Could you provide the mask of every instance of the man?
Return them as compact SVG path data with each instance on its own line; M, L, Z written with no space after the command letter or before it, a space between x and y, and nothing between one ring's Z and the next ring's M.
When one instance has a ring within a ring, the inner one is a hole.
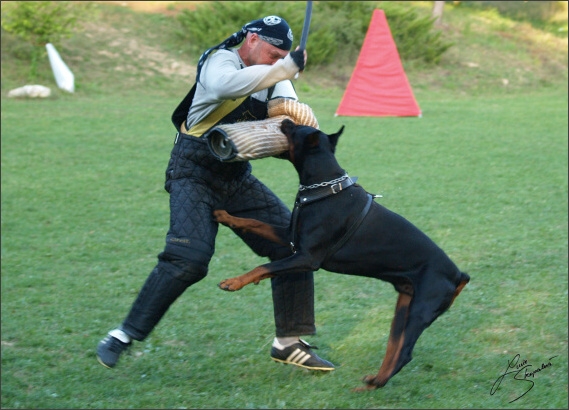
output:
M288 225L291 215L287 207L263 184L251 174L251 165L247 162L219 162L209 151L206 139L200 137L215 125L266 119L268 100L279 97L298 99L290 80L303 69L307 58L304 50L290 52L293 37L287 21L277 16L269 16L251 22L220 44L207 50L198 61L196 84L174 112L172 120L178 131L166 173L165 189L170 193L170 225L164 250L158 256L158 263L150 274L122 325L112 331L98 344L97 355L100 363L110 368L115 366L122 352L129 348L133 339L143 341L159 322L170 306L187 288L205 277L213 254L218 225L211 216L214 209L224 209L236 216L258 219L278 225ZM300 336L315 333L313 272L272 278L272 289L276 334L270 353L273 360L315 370L329 371L335 369L333 364L318 357ZM290 256L290 248L274 244L256 236L235 232L258 255L275 260ZM230 48L244 42L238 49Z

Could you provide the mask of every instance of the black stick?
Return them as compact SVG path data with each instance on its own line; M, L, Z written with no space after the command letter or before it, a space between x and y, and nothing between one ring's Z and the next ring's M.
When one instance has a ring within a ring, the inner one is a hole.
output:
M312 1L307 1L304 24L300 42L300 48L301 50L305 50L309 32L309 28L311 19L312 11Z

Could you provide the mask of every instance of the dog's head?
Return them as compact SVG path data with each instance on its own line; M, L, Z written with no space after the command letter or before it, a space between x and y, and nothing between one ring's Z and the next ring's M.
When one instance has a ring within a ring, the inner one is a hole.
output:
M335 133L329 135L313 127L301 125L297 125L289 119L282 120L281 130L288 140L289 145L288 158L297 168L302 165L307 155L314 154L325 154L334 155L338 140L344 129L344 125Z

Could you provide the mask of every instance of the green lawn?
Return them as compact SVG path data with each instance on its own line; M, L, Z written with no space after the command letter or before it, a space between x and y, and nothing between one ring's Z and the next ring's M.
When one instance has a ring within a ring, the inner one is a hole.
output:
M168 98L148 93L113 96L60 95L47 101L2 99L2 176L2 408L503 408L567 408L567 301L567 91L563 90L493 95L471 98L417 92L423 118L369 118L333 117L341 95L306 96L326 133L347 125L336 152L340 163L370 192L384 195L377 201L406 217L431 236L472 279L451 309L426 331L415 346L414 359L381 390L355 393L362 377L377 371L384 352L396 298L392 285L366 278L344 276L321 271L316 274L316 305L318 334L307 339L320 347L319 354L340 366L332 374L316 374L271 362L268 355L274 331L269 281L229 295L215 287L220 280L246 271L262 262L225 228L221 229L209 276L181 296L146 342L135 344L131 355L123 358L115 370L105 369L96 362L95 347L106 332L122 321L163 246L168 220L168 195L163 189L163 176L175 133L168 117L182 95ZM256 174L292 207L298 181L290 163L272 158L252 162ZM493 385L517 354L535 369L551 360L551 366L533 376L534 387L520 399L509 404L528 389L531 383L506 375L498 391L490 395Z

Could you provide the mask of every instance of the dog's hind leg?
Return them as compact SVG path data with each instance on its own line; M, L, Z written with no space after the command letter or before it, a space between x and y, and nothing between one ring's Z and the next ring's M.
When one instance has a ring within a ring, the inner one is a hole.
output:
M418 339L425 329L430 326L432 322L448 309L470 279L468 275L462 272L457 286L446 281L447 291L442 293L438 297L422 288L415 290L412 297L404 293L400 293L396 309L396 313L392 323L390 336L385 357L377 375L364 377L364 381L367 385L365 389L382 387L408 363L412 360L412 352ZM444 287L443 283L439 283L440 289Z
M404 332L405 338L399 357L390 376L391 378L396 374L408 363L412 360L412 353L418 339L425 330L441 315L448 310L458 295L469 281L469 276L461 272L461 276L458 285L452 285L447 282L448 292L441 294L439 298L434 297L431 293L425 294L420 289L414 294L413 303L410 308ZM445 287L441 283L441 288Z
M395 315L392 321L390 334L384 359L377 375L367 376L363 380L368 386L356 390L363 390L382 387L386 384L390 377L403 366L406 362L402 364L400 359L403 347L406 340L406 330L412 296L404 293L400 293L396 304Z

